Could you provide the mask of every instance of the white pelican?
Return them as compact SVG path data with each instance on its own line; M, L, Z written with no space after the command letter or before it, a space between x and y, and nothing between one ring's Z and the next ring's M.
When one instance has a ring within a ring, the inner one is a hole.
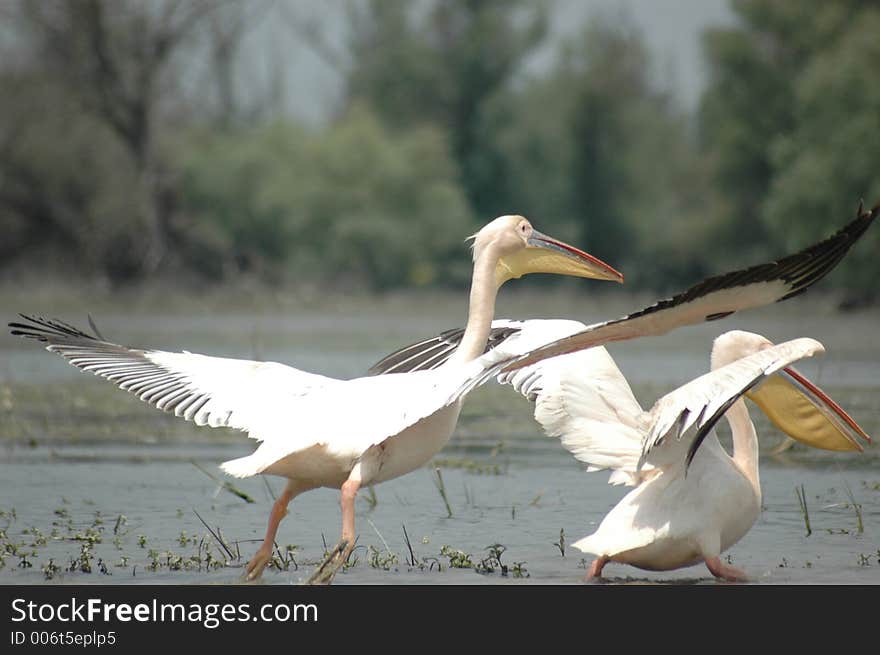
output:
M862 450L857 438L871 439L832 399L788 365L793 361L825 351L817 340L801 338L775 346L758 334L731 330L716 339L711 354L712 371L660 398L649 412L644 412L632 396L619 393L620 388L598 384L584 375L578 361L580 353L565 358L539 393L535 414L549 435L559 436L576 458L596 468L613 468L611 482L636 485L604 518L595 532L571 545L596 557L588 570L587 579L598 577L609 560L649 570L669 570L704 562L714 577L732 581L747 580L745 573L721 561L720 555L748 532L759 515L761 504L757 436L742 395L754 400L761 408L773 408L768 417L789 436L812 446L836 450ZM712 429L723 414L731 427L733 455L729 456Z
M287 478L287 484L272 508L264 541L245 569L249 579L257 578L270 560L276 532L292 498L310 489L325 487L341 489L342 537L323 580L327 582L352 550L355 539L355 497L360 487L391 479L421 467L445 445L454 430L463 396L474 384L466 384L483 370L476 358L484 351L493 316L496 293L504 282L528 273L543 272L622 282L622 275L603 262L575 248L538 232L522 216L501 216L474 234L473 253L474 264L468 319L460 344L445 367L402 375L336 380L272 362L259 362L132 348L111 343L62 323L24 316L26 323L10 323L12 334L37 339L79 368L101 376L159 408L201 425L238 428L262 443L253 454L221 464L224 471L238 477L269 473Z
M811 339L800 339L775 346L762 336L734 330L716 339L712 354L713 372L700 377L659 399L650 411L644 411L632 393L629 384L603 346L551 358L501 375L497 378L536 403L534 415L549 436L559 438L563 446L592 471L612 469L609 483L637 486L608 514L594 534L572 545L596 556L587 577L598 577L608 560L651 570L669 570L704 561L714 576L730 580L746 579L743 573L723 563L718 556L745 535L757 518L761 502L757 437L741 395L755 402L778 428L793 438L814 447L839 451L863 449L858 438L871 439L841 407L788 363L823 351L821 344ZM496 326L495 332L502 339L505 330L528 336L528 331L562 335L584 327L575 321L535 320ZM731 426L734 446L733 458L727 455L711 428L725 414Z

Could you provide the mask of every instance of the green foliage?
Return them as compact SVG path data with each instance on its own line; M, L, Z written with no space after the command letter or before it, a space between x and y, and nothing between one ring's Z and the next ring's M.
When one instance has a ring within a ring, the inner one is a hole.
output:
M68 266L90 274L126 278L139 269L140 250L137 246L146 236L148 228L143 219L146 200L135 167L114 136L54 85L40 84L29 74L8 73L0 76L0 85L11 92L0 106L0 131L3 147L0 163L0 225L5 237L0 248L4 261L15 263L18 257L36 252L41 258L65 260ZM53 107L55 111L33 112L35 106Z
M187 144L183 163L182 189L186 209L199 234L210 235L202 239L205 267L216 261L235 261L242 270L270 271L278 264L300 279L372 286L377 289L425 285L460 280L468 267L462 238L474 230L466 203L456 183L456 172L441 132L428 126L393 135L366 109L355 107L327 131L312 133L286 121L230 135L198 135Z
M774 173L773 182L764 206L764 216L769 229L786 248L797 248L821 237L854 212L856 199L862 198L871 203L880 199L880 175L877 164L880 159L880 88L877 83L880 69L880 10L863 11L846 35L809 63L796 81L794 123L791 132L774 140L771 155ZM880 242L877 232L873 231L864 238L868 242L847 257L836 274L850 290L870 294L875 293L880 266L876 256Z
M532 80L494 103L485 130L495 135L508 181L510 204L555 233L626 269L628 284L657 286L691 280L706 271L705 249L699 248L706 233L705 209L711 194L684 120L666 95L649 83L649 56L640 33L626 16L594 19L580 35L565 44L557 65L544 77Z
M461 183L475 212L483 217L514 211L503 206L505 182L493 141L481 128L482 116L494 97L508 89L525 58L544 40L547 24L546 11L542 3L504 0L433 0L417 11L412 3L372 0L352 14L350 52L352 65L346 79L348 102L366 102L387 125L398 129L429 124L445 131L449 136L451 149L461 173Z
M787 252L829 234L854 212L859 197L872 204L880 197L880 179L875 168L880 145L876 137L880 121L878 86L878 10L856 0L844 0L785 3L769 0L741 0L733 4L741 19L741 27L708 32L705 42L713 77L701 109L702 135L714 164L713 179L725 197L717 240L743 252L774 253ZM880 267L871 247L863 246L846 259L833 280L855 293L871 296ZM866 239L878 244L876 233Z
M497 215L516 212L533 218L540 229L576 243L624 270L629 288L673 289L703 276L789 252L834 231L854 211L857 200L879 201L880 114L880 8L858 0L734 0L737 26L708 30L703 40L711 77L695 125L654 82L644 37L624 12L594 18L538 67L534 57L548 37L549 2L433 0L417 3L370 0L350 5L346 52L331 57L343 79L341 109L320 128L306 128L280 112L281 86L262 92L235 84L240 41L253 17L274 12L273 5L157 2L148 9L133 0L96 0L86 3L38 3L10 0L0 30L0 221L2 266L31 274L46 267L117 282L194 272L214 282L244 273L269 281L295 277L299 282L379 290L430 285L466 285L470 270L463 238ZM875 294L880 236L873 230L825 284L847 287L858 301Z

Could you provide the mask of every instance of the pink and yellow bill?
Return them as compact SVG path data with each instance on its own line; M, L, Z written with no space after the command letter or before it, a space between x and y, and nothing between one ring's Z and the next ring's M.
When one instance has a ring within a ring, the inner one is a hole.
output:
M815 448L836 451L863 451L860 439L871 442L870 436L828 395L793 368L787 367L745 395L756 403L776 427L795 440Z

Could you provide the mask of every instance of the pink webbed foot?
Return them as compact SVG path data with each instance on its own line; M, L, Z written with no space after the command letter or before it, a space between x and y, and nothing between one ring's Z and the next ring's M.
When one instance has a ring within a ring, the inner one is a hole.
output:
M591 564L584 578L584 581L592 581L600 577L604 566L608 563L609 559L608 557L603 556L595 559Z
M705 561L707 567L714 576L719 579L732 582L745 582L749 580L744 572L732 566L723 563L718 556L710 558L706 558Z
M245 567L245 576L246 580L251 581L258 579L261 575L264 569L272 559L272 553L271 548L261 547L254 555Z

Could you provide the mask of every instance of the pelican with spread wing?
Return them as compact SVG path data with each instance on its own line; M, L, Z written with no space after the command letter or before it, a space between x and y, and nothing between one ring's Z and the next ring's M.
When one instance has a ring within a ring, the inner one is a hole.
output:
M649 411L643 411L632 396L626 399L618 391L585 377L578 366L579 353L561 360L537 399L536 416L548 434L560 436L564 445L580 460L596 468L612 468L612 481L636 486L604 518L595 532L571 545L596 556L587 573L588 579L600 576L609 560L649 570L669 570L704 562L714 577L732 581L747 580L745 573L721 561L720 555L748 533L761 511L758 438L743 397L754 400L777 426L793 438L808 445L834 450L862 450L858 439L871 439L841 407L789 364L825 351L817 340L800 338L775 346L761 335L733 330L716 338L711 355L712 370L659 399ZM723 415L731 427L733 453L729 456L712 429Z
M596 347L540 361L497 377L536 404L534 415L549 436L560 438L560 443L591 471L611 469L610 483L636 487L605 517L596 533L574 543L574 547L597 556L589 570L588 578L599 577L605 564L612 560L651 570L674 569L704 561L714 576L729 580L744 580L746 574L722 562L719 555L746 534L758 516L761 502L757 437L743 398L753 401L782 432L810 446L835 451L861 451L870 437L836 402L788 364L824 351L820 343L811 339L799 339L775 346L762 336L734 330L716 339L712 354L712 372L700 377L659 399L649 412L643 410L607 349ZM513 339L512 329L522 338L539 331L546 338L584 330L576 321L495 322L495 339ZM729 457L711 428L725 415L731 427L734 451ZM455 342L456 333L448 332L444 342Z
M473 238L473 269L468 322L459 346L443 368L404 375L337 380L280 364L133 348L112 343L60 322L24 316L25 322L10 323L13 334L38 340L79 368L102 377L160 409L201 425L241 429L261 444L251 455L223 463L223 471L238 477L269 473L287 478L287 484L272 508L264 541L245 569L249 578L257 578L271 558L275 535L293 497L320 486L341 489L342 536L331 561L324 561L318 580L329 581L353 548L355 537L355 498L360 487L391 479L421 467L446 444L456 425L462 398L485 369L478 357L483 353L493 316L496 294L503 282L530 273L542 272L622 282L622 275L608 265L584 252L539 232L522 216L501 216L482 228Z

